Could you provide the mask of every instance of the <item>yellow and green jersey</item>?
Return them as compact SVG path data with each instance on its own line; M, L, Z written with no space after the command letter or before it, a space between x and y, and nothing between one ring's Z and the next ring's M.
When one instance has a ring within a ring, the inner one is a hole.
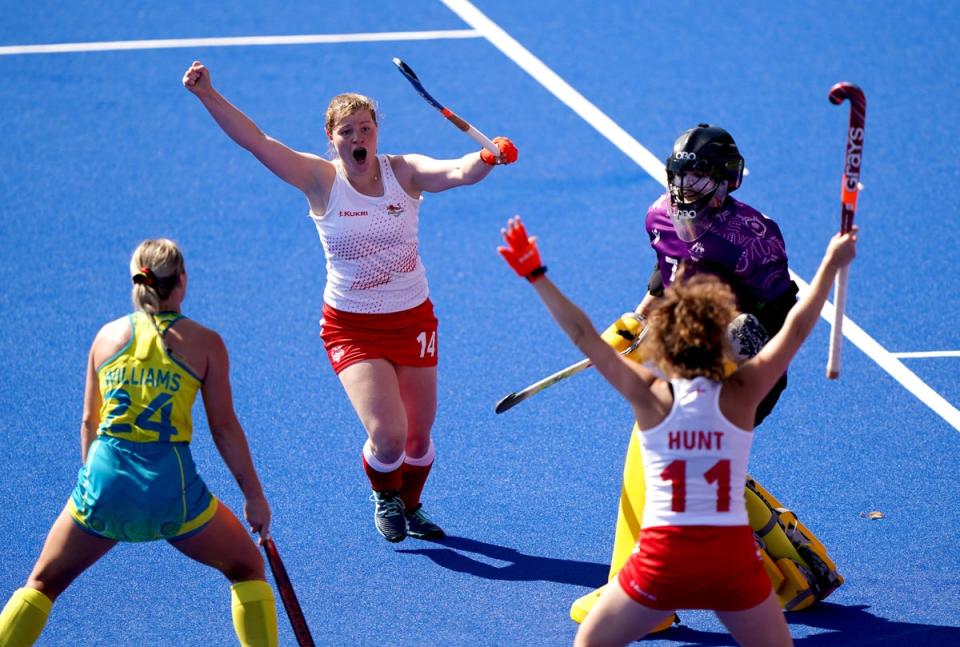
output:
M180 313L169 312L153 315L156 325L151 320L151 315L144 312L136 312L128 316L131 326L131 339L121 350L97 368L100 392L102 397L98 434L141 443L166 442L189 442L192 438L192 421L191 410L202 381L183 363L169 353L164 345L162 336L174 322L183 317Z

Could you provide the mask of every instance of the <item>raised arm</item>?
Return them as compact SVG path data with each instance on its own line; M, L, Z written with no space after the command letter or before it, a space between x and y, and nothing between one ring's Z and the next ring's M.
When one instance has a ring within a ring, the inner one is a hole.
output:
M183 85L198 98L224 132L239 145L247 150L277 176L304 192L308 196L322 196L324 203L326 198L324 188L332 183L335 171L331 163L316 155L296 151L263 133L253 121L223 97L212 85L209 69L195 60L184 74Z
M737 374L743 394L758 403L786 370L790 362L812 330L829 293L837 271L851 262L855 257L858 228L854 227L848 234L837 234L831 240L809 289L800 300L790 311L780 331L752 358L743 364Z
M234 409L229 374L229 362L227 350L220 336L211 331L206 331L207 337L205 341L209 353L207 370L203 382L202 393L209 426L215 444L226 465L235 478L245 498L244 515L252 530L260 535L260 544L269 537L271 510L265 498L261 483L256 472L245 434L238 420Z
M409 181L409 186L416 192L440 192L455 187L474 184L485 178L495 165L514 163L518 157L518 151L511 141L504 137L496 137L493 141L501 149L501 154L498 158L484 149L479 152L469 153L458 159L440 160L417 154L410 154L402 156L404 171Z
M586 356L610 384L628 400L638 414L638 422L644 410L652 409L658 403L649 389L655 376L640 365L624 360L598 333L584 312L566 297L546 275L546 269L541 263L535 238L528 236L518 216L509 221L507 228L502 233L507 246L497 249L518 275L529 280L553 317L571 340Z

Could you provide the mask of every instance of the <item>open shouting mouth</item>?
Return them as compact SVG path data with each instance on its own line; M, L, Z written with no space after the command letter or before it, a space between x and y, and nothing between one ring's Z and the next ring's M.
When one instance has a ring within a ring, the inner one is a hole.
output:
M353 156L356 161L362 164L366 160L367 154L367 150L362 147L353 150Z

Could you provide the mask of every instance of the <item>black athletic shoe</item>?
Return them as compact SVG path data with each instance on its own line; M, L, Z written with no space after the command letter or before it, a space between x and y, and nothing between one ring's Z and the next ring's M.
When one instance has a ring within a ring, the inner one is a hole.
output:
M445 534L442 528L432 521L422 508L422 504L417 504L417 506L410 511L405 513L407 525L407 534L414 538L431 540L444 538Z
M407 524L404 512L404 504L397 491L381 492L373 491L371 498L375 503L375 509L374 520L377 531L389 542L396 543L405 539L407 535Z

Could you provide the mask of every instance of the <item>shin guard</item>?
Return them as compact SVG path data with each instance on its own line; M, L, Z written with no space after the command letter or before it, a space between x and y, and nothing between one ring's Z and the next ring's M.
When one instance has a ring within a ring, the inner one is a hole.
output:
M52 607L52 601L41 592L35 589L24 587L14 592L0 614L0 647L28 647L36 642L44 627Z
M250 580L236 583L231 586L232 615L235 631L242 647L278 647L278 627L274 596L271 587L264 580Z
M365 473L370 481L372 490L379 492L392 492L401 490L403 482L401 470L405 457L403 453L394 463L386 464L379 460L373 453L369 439L362 448L362 460Z
M421 457L417 458L406 455L403 464L400 469L402 481L402 485L400 489L400 495L408 512L414 510L419 503L421 495L435 459L436 453L435 447L431 439L427 452Z

